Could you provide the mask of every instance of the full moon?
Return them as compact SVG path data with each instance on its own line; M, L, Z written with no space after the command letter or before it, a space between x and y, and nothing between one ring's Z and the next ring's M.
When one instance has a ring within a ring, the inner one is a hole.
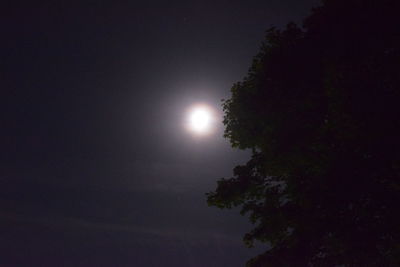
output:
M212 109L205 105L198 105L193 107L189 110L188 115L187 126L190 131L199 135L202 135L210 133L212 129L213 119L213 114Z

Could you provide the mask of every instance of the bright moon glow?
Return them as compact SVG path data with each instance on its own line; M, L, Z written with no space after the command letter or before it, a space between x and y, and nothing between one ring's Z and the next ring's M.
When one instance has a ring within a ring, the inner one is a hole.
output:
M210 132L212 128L213 118L213 113L211 109L206 106L202 105L204 106L196 106L192 108L189 112L188 121L188 129L193 132L197 134L206 134Z

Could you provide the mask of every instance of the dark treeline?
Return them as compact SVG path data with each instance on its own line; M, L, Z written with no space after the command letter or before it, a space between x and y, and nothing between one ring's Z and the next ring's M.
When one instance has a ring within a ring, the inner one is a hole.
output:
M254 241L265 242L270 249L247 262L249 266L400 266L400 218L399 214L400 194L400 101L400 32L398 1L326 0L305 19L302 27L291 23L284 29L273 28L267 31L266 38L247 75L243 80L233 85L231 98L223 103L225 114L225 135L234 147L253 150L252 157L245 165L234 167L234 177L219 180L215 191L208 194L208 204L222 208L241 207L242 213L248 216L254 226L244 237L245 244L252 246Z

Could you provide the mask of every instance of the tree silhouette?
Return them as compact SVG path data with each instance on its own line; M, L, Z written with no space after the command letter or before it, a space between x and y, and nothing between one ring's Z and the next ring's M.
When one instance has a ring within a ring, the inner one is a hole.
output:
M233 147L252 150L252 157L245 165L235 167L233 178L219 180L216 190L207 194L209 204L221 208L241 207L241 214L247 214L255 227L245 235L244 242L251 247L254 241L266 242L271 246L266 252L250 260L247 266L400 266L400 218L399 214L400 194L400 30L397 16L399 10L396 1L326 0L321 7L313 9L312 14L304 20L304 28L291 23L283 30L272 28L267 31L266 38L247 75L242 81L233 85L231 98L223 102L224 113L225 137L229 139Z

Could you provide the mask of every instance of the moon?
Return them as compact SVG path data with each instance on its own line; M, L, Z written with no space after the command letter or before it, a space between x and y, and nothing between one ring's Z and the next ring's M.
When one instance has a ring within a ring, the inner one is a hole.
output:
M197 135L205 135L211 133L212 131L214 120L214 116L213 111L209 106L205 105L196 105L189 109L187 120L187 129L193 133Z

